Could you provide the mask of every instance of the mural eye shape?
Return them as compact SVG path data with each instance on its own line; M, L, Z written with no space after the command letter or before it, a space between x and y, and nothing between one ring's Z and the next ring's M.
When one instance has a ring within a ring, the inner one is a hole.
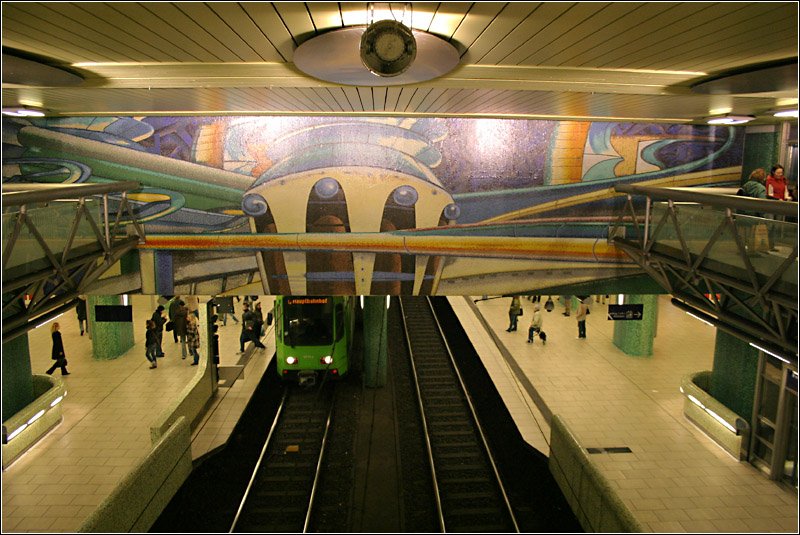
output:
M337 195L340 189L339 183L334 179L330 177L326 177L319 180L314 187L315 192L321 199L329 199Z
M444 215L447 219L452 220L456 220L460 215L460 208L456 203L451 203L445 207L444 211Z
M254 193L249 193L243 198L242 207L244 213L250 216L260 216L266 214L268 210L268 205L265 199L261 195Z
M413 206L417 201L419 196L417 191L411 186L404 185L395 189L393 193L393 199L396 204L407 207Z

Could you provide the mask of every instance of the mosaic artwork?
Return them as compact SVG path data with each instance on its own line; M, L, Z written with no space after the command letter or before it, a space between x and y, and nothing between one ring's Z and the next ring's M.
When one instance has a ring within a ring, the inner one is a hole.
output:
M612 188L619 183L665 186L726 185L739 181L745 133L737 127L499 119L307 117L119 117L3 119L3 182L79 183L136 180L142 189L127 194L147 234L140 291L169 293L199 284L208 295L223 292L293 294L454 294L525 291L600 278L618 277L636 266L606 242L609 223L619 212L623 199Z

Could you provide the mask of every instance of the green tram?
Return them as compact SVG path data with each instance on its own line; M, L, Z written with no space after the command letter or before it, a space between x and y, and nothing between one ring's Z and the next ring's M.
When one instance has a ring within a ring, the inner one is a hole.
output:
M337 378L346 374L349 367L349 356L352 346L355 316L354 296L278 296L275 302L275 325L277 372L283 380L295 381L302 385L313 385L319 378Z

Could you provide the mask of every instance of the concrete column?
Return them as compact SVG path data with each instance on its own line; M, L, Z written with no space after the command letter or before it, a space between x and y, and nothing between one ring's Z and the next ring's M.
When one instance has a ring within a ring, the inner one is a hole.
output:
M752 414L758 370L758 351L746 342L718 329L716 334L713 367L709 394L748 422Z
M26 333L2 344L2 420L4 422L34 400L32 373L29 352L28 334ZM37 370L37 373L43 374L45 370Z
M641 320L618 320L614 322L613 343L628 355L637 356L652 356L653 342L656 332L658 313L658 295L633 295L625 295L623 304L643 304L643 316Z
M97 322L95 318L95 305L122 305L122 296L100 296L88 295L87 300L87 317L92 338L92 355L95 360L110 360L118 358L132 348L134 344L134 327L132 322ZM143 324L140 331L144 331Z
M363 374L365 387L383 387L387 381L387 365L388 357L387 334L387 319L386 296L364 296L363 324L364 338Z

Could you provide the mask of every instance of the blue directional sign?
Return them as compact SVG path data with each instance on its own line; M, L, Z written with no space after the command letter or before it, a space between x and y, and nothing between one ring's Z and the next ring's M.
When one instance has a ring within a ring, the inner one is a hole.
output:
M608 304L608 320L641 320L643 316L643 304L624 304L620 305Z

